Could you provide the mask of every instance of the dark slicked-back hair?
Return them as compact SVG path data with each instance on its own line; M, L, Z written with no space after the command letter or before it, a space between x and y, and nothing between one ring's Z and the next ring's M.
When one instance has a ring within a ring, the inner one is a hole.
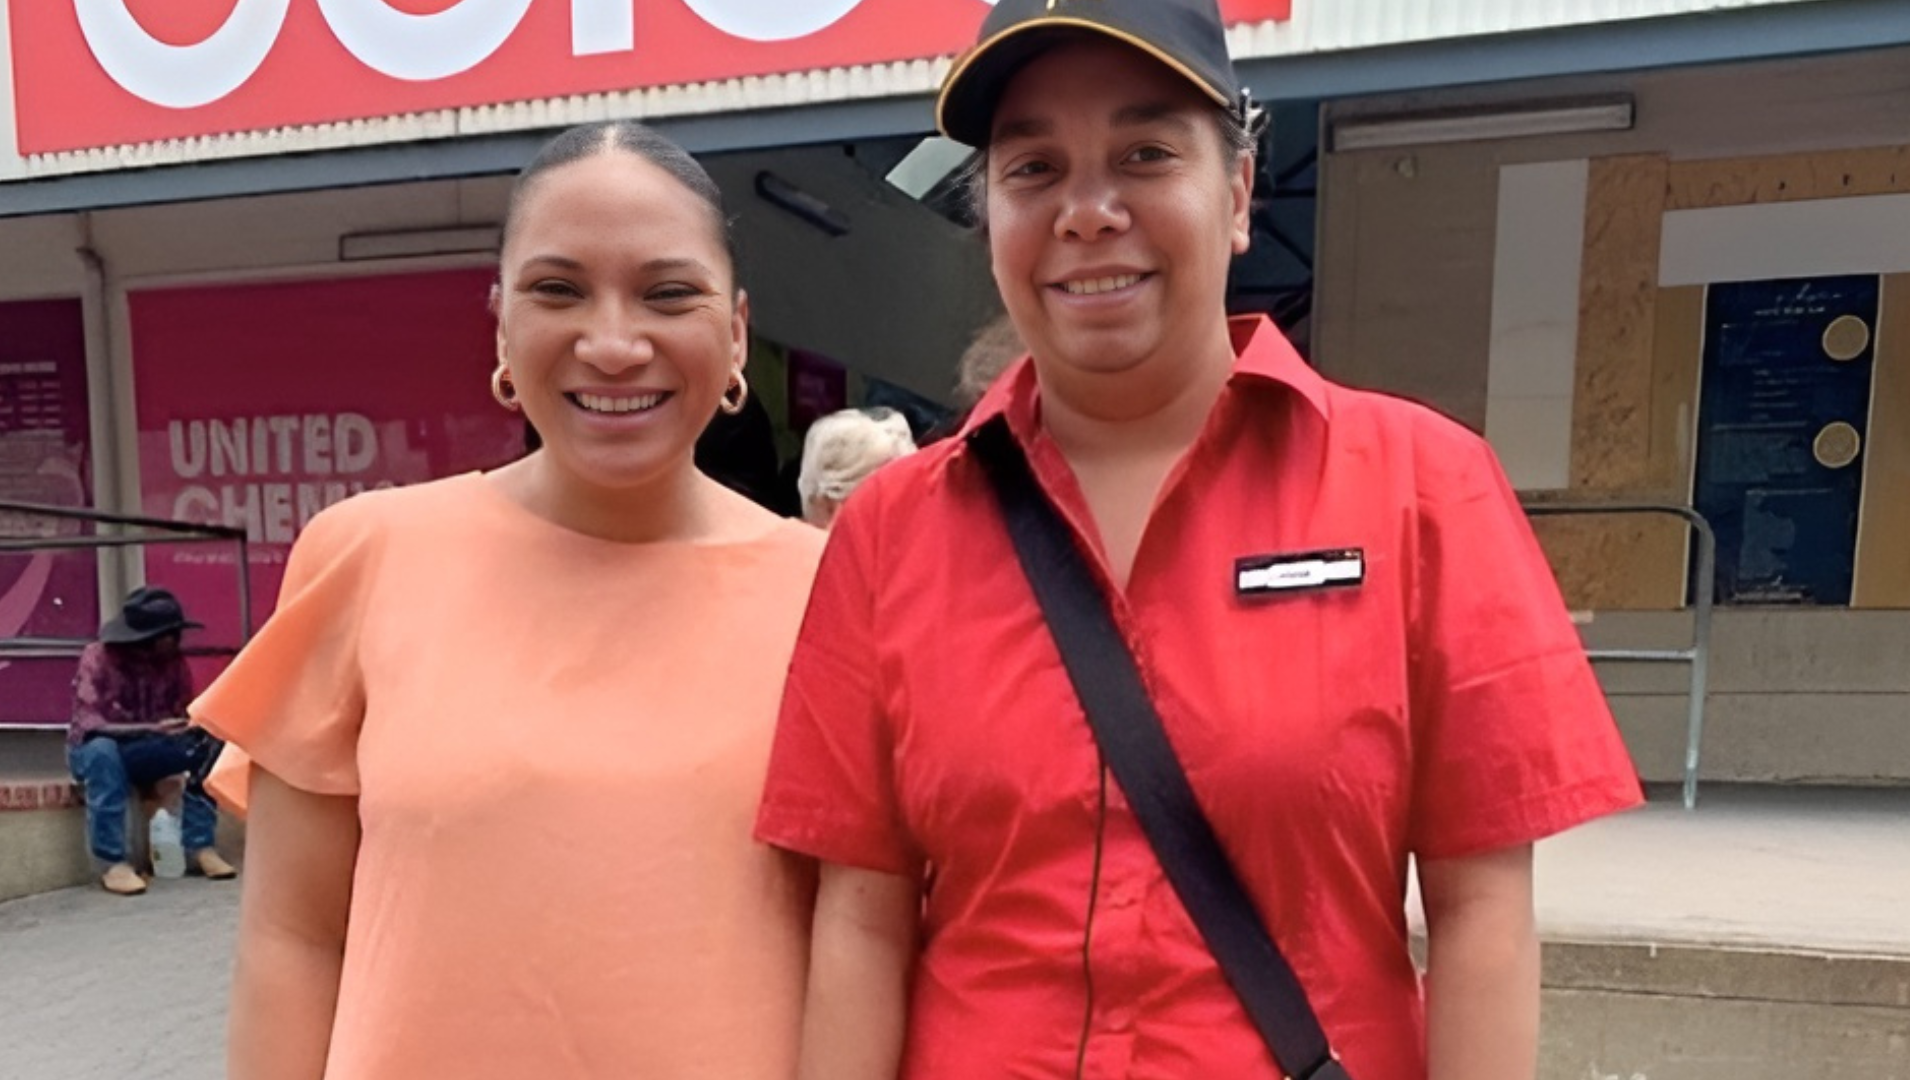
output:
M577 125L550 139L518 174L510 194L503 229L503 239L508 242L521 205L540 177L562 166L604 153L619 152L634 155L665 171L707 205L720 242L734 267L738 255L721 191L701 164L680 146L645 125L632 120L613 120Z

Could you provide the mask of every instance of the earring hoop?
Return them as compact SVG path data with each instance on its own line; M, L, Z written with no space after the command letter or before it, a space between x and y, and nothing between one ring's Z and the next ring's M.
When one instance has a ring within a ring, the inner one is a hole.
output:
M521 412L521 406L518 400L516 390L506 363L501 360L492 373L490 384L493 397L505 409L512 412Z
M749 398L749 387L740 369L732 369L730 382L718 406L725 415L736 416L742 411Z

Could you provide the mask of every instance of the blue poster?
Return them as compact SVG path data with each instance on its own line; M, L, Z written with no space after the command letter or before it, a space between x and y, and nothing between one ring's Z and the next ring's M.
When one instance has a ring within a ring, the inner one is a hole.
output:
M1724 603L1846 605L1850 600L1879 301L1879 279L1873 275L1713 285L1708 289L1700 403L1695 507L1711 522L1718 536L1717 599Z

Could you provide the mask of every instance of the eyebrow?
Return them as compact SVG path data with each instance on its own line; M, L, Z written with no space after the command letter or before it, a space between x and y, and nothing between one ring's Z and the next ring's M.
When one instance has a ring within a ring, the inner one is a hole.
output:
M575 271L583 269L582 264L576 260L564 256L551 254L539 254L525 259L520 265L520 269L527 269L540 265L548 265L562 270Z
M1192 125L1183 107L1173 102L1159 101L1128 106L1116 111L1112 121L1114 127L1129 127L1160 123L1167 123L1181 129L1191 129Z
M668 273L682 271L709 275L713 272L701 261L687 257L664 257L646 261L640 268L645 273ZM569 257L555 254L539 254L526 259L521 265L521 270L544 265L571 272L579 272L585 269L582 263Z
M1051 133L1054 129L1053 123L1047 120L1031 118L1008 121L998 126L991 135L991 144L1041 137Z
M688 257L670 257L653 259L645 262L640 269L647 273L662 273L686 271L710 276L714 272L701 261Z
M1175 102L1162 100L1126 106L1116 111L1111 120L1111 127L1124 128L1166 123L1183 130L1191 130L1193 125L1186 116L1184 108ZM1054 131L1054 124L1051 120L1030 117L1006 121L996 128L991 137L991 144L1048 136Z

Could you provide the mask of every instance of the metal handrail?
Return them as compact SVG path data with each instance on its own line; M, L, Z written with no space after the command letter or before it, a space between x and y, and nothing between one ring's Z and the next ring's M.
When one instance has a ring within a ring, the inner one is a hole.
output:
M63 506L0 500L0 514L17 514L143 530L140 534L39 537L0 536L0 554L15 554L36 551L99 548L230 540L238 545L237 571L239 580L240 632L242 645L250 639L253 626L249 582L249 537L244 529Z
M0 640L0 655L8 659L63 659L79 657L96 638L60 638L23 635ZM189 657L228 657L236 655L239 649L233 646L186 646L179 650L180 654Z
M106 512L80 508L0 500L0 515L13 514L82 522L138 532L68 536L0 536L0 555L59 550L89 549L186 543L233 542L238 546L237 573L241 647L250 640L253 629L249 574L249 539L244 529ZM0 659L59 659L77 656L88 641L76 639L24 636L0 639ZM237 648L200 646L184 649L187 655L233 655ZM65 728L65 724L27 724L6 725L14 730Z
M1706 519L1693 508L1677 504L1631 503L1557 503L1526 504L1525 511L1532 516L1631 514L1665 514L1683 519L1698 536L1698 556L1692 593L1694 624L1691 646L1680 649L1587 649L1587 656L1595 661L1662 663L1686 663L1690 665L1689 705L1683 783L1683 804L1688 811L1696 808L1698 776L1704 721L1715 584L1716 540L1714 531Z

